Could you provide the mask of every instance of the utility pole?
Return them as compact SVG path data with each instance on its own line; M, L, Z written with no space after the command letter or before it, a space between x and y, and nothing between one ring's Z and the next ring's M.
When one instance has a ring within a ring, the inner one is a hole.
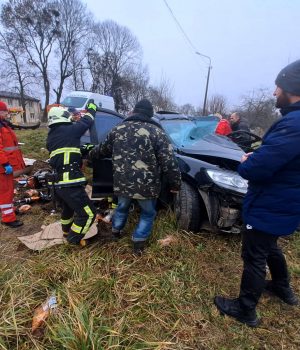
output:
M200 56L207 58L209 60L208 73L206 83L205 94L203 106L203 115L207 114L206 113L206 110L207 98L209 83L210 75L211 67L212 69L211 62L211 58L209 56L199 53L201 52L196 51L195 53Z

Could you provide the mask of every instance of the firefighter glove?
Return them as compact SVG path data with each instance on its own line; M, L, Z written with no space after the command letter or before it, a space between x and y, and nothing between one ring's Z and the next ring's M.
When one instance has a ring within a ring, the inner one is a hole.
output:
M80 147L81 153L83 157L89 154L89 152L96 146L92 144L85 144Z
M97 107L94 103L88 103L87 108L87 112L90 113L94 118L96 113Z
M4 165L3 166L5 169L5 174L9 175L13 173L13 169L12 166L8 163L7 163Z

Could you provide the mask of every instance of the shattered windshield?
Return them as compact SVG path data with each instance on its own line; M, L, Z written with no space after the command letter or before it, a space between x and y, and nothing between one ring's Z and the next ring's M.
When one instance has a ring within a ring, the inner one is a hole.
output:
M203 139L206 135L214 134L218 120L214 118L199 117L194 119L176 119L162 120L161 123L164 129L170 137L175 144L180 147L185 147Z

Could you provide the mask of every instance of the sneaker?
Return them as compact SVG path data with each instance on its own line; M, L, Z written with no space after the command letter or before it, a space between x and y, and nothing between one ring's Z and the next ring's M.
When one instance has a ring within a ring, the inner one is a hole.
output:
M219 311L221 315L226 315L231 317L242 323L246 324L248 326L253 327L257 327L259 323L259 319L257 317L255 309L253 310L245 310L241 308L240 303L238 298L234 299L227 298L220 296L216 296L214 299L214 303Z
M3 224L7 226L12 228L16 228L22 226L23 224L23 222L19 220L16 220L12 222L0 222Z
M281 287L276 287L272 281L270 280L268 280L267 282L266 280L265 291L271 294L275 295L287 304L292 305L297 305L299 304L299 300L292 290L291 287L285 287L287 288Z

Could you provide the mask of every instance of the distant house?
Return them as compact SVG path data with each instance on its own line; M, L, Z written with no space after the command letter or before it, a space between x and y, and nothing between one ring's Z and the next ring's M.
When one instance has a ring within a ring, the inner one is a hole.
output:
M21 101L20 94L12 92L0 91L0 100L6 103L9 109L16 111L15 116L14 122L24 123L24 115L21 113L17 113L18 111L22 111ZM26 120L29 123L34 123L40 120L41 112L41 107L40 100L29 96L25 94L26 108L25 106Z

